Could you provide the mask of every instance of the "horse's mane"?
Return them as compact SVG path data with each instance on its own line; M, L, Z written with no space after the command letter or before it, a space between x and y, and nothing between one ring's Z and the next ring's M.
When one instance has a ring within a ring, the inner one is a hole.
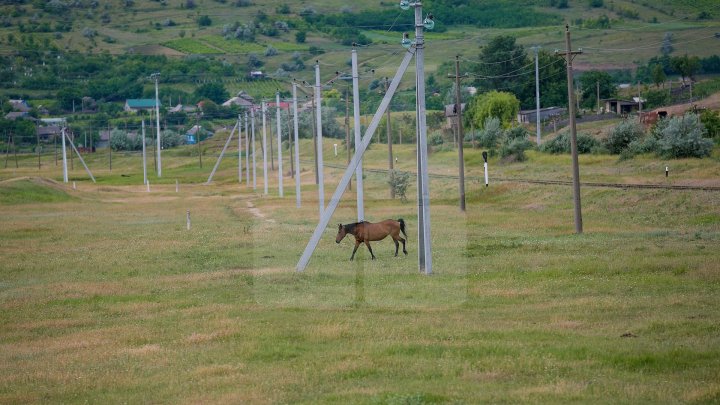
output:
M352 234L357 226L364 223L369 223L366 221L363 221L354 223L351 224L343 225L343 227L346 233L350 233Z

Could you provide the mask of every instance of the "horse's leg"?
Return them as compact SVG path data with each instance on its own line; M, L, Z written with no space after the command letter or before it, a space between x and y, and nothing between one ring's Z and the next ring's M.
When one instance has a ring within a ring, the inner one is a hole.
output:
M397 239L395 238L393 238L394 243L396 248L394 257L397 257L398 255L399 243Z
M400 237L401 238L399 238L403 245L403 252L406 256L408 253L406 249L406 241L405 239Z
M374 256L373 252L369 243L370 242L366 240L365 243L367 247L371 254L372 260L375 260L375 256Z
M356 242L351 256L350 260L351 262L354 258L354 256L361 242L356 240Z

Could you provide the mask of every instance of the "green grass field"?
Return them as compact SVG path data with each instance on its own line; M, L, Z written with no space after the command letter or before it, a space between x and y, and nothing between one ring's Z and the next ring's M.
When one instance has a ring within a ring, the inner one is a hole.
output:
M404 218L408 224L409 256L394 258L391 241L374 242L375 262L363 247L350 263L351 242L334 243L336 223L354 222L354 192L347 192L304 274L293 270L317 222L318 210L310 141L302 142L302 208L295 208L294 182L285 176L285 198L277 197L277 172L270 172L270 195L264 196L262 171L258 171L258 191L237 182L237 148L223 161L212 185L203 186L224 140L218 136L206 142L202 170L191 148L168 151L163 155L163 178L150 174L151 193L144 188L137 154L114 154L112 173L102 152L86 158L99 183L91 183L77 161L67 186L51 155L43 156L43 169L37 170L37 156L23 156L0 171L0 309L0 403L346 403L379 404L474 403L717 403L720 399L720 208L717 191L695 191L582 188L585 234L574 235L571 188L495 181L495 177L570 179L570 158L530 152L528 162L509 165L490 159L491 186L486 188L476 180L483 173L479 149L466 149L468 206L466 214L457 209L457 181L433 179L431 208L434 275L418 274L416 192L411 186L408 203L389 199L385 175L366 173L366 219ZM580 156L582 181L720 185L717 149L712 158L663 161L647 156L621 162L611 155ZM454 174L455 150L430 155L432 173ZM365 158L365 167L383 169L388 155L384 145L372 145ZM394 145L400 170L414 168L414 145ZM336 158L329 138L325 144L325 162L337 166L346 162L342 143ZM342 173L338 169L325 170L328 197ZM664 179L664 165L671 166L671 177ZM190 211L192 227L186 230L186 212Z

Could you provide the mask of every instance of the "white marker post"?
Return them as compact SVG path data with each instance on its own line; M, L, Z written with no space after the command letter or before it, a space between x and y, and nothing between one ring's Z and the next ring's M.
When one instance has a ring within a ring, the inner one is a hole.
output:
M487 187L489 183L488 178L488 169L487 156L487 152L483 150L482 154L484 161L484 178L486 187Z

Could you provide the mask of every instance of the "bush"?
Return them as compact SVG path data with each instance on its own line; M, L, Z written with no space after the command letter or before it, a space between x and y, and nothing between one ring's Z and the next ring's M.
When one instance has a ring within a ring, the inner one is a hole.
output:
M175 147L185 143L185 137L174 131L170 130L163 130L161 136L162 148L165 149Z
M429 144L432 146L437 146L441 145L445 142L444 141L441 134L439 133L435 133L430 136L429 140Z
M488 117L485 121L484 128L479 131L477 140L480 146L490 148L494 148L501 137L502 137L503 133L499 119L494 117Z
M524 152L528 149L531 149L533 146L532 142L525 138L514 138L516 139L505 138L505 140L501 146L499 151L500 157L506 160L511 161L521 162L526 160L527 158Z
M660 132L656 151L658 155L665 158L702 157L710 156L713 144L712 140L705 138L707 131L696 114L688 113L681 117L674 117L670 119L664 129Z
M568 132L564 132L552 140L541 145L540 150L544 152L556 154L566 153L570 153L570 135ZM583 154L590 153L601 144L596 139L589 135L580 132L577 136L577 142L578 154Z
M615 154L621 153L630 143L639 139L644 135L644 128L637 121L631 120L625 120L616 126L611 132L605 141L605 145L610 153Z
M407 202L406 192L410 182L409 179L409 173L392 170L390 176L388 183L392 188L396 196L400 197L402 202Z
M708 136L717 140L720 141L720 112L709 110L704 110L700 115L700 119L702 123L705 127L707 131Z

